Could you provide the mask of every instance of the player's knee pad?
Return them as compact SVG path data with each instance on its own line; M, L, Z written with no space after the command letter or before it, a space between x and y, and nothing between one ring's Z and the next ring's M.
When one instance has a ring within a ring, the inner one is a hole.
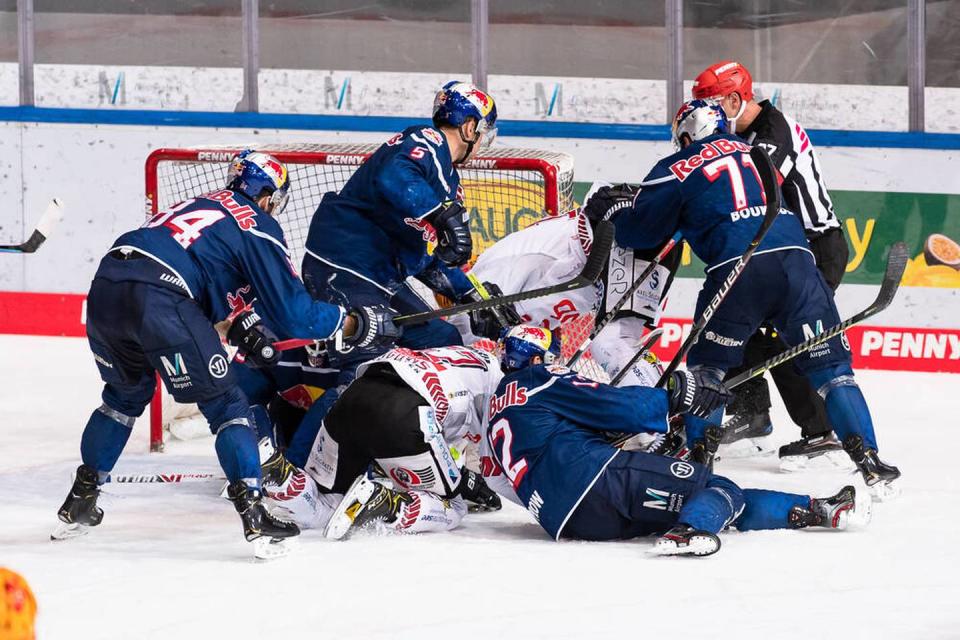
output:
M124 414L105 404L92 413L83 432L81 439L81 456L83 463L94 468L100 473L100 482L105 482L108 474L113 468L130 436L136 417Z
M744 501L743 492L740 487L728 479L721 476L712 476L707 482L703 489L693 494L684 505L678 516L678 520L695 528L716 533L720 531L740 515L744 507Z
M248 399L238 387L231 387L224 393L198 402L198 408L207 420L211 431L215 436L221 430L231 425L238 424L253 428L254 426Z
M101 396L104 407L123 417L119 421L123 422L127 418L134 419L142 415L146 407L152 399L155 391L155 378L150 375L144 377L140 384L130 385L105 384Z
M243 480L250 487L259 488L261 476L259 453L256 436L250 419L242 420L236 420L223 426L216 433L215 447L218 459L229 481Z

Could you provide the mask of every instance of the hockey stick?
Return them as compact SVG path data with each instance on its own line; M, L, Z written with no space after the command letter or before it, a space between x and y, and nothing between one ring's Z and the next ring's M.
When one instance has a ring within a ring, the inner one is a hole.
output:
M60 199L54 198L48 205L28 240L18 245L0 245L0 252L25 254L35 252L52 233L54 229L62 218L64 206Z
M566 364L567 368L572 368L588 349L595 338L614 318L617 314L633 296L640 287L682 238L681 232L677 231L667 242L657 255L624 293L612 309L608 312L597 322L592 330Z
M613 242L614 229L611 223L604 221L598 224L595 231L593 245L589 256L580 274L566 282L546 287L486 299L440 309L394 317L395 324L402 325L421 323L435 318L497 307L521 301L570 291L594 284L601 274L606 265ZM273 343L277 351L284 351L312 344L315 340L307 339L289 339Z
M848 328L886 309L892 302L896 294L909 257L906 243L898 242L891 247L884 276L877 297L867 308L810 339L786 350L758 365L726 381L727 388L733 388L823 343L840 334Z
M119 483L177 483L199 481L214 479L223 479L222 475L210 473L159 473L155 474L111 474L106 482Z
M766 151L759 146L750 148L750 156L761 180L766 203L766 211L760 227L742 255L737 259L721 287L713 297L694 324L689 335L667 367L658 382L657 387L664 387L669 377L677 368L692 347L743 271L745 267L780 213L780 193L777 182L775 169Z
M658 327L648 334L642 344L636 352L611 381L609 386L618 386L626 374L643 355L651 349L655 341L660 338L663 331L663 327Z
M896 294L909 257L905 243L899 242L891 247L884 276L877 297L868 307L840 323L829 328L813 338L788 349L756 366L728 380L724 384L729 390L779 365L792 359L829 340L852 326L881 312L891 304ZM611 442L612 446L622 446L635 434L628 434Z

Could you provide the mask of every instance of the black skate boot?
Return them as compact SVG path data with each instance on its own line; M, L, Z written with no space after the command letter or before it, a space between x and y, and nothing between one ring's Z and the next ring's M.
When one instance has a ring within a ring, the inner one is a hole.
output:
M242 479L229 484L227 493L228 497L233 503L242 521L245 539L253 543L255 556L262 559L269 559L286 555L290 550L289 539L299 535L300 531L296 524L275 518L263 505L261 493L258 489L250 488Z
M768 412L753 414L736 414L723 425L723 436L720 444L730 444L743 439L764 437L772 434L772 423Z
M808 508L796 506L791 509L788 515L788 520L791 528L821 527L840 530L846 529L850 524L865 525L871 518L871 507L869 502L863 504L858 507L856 503L856 489L852 486L846 486L833 496L825 498L811 498Z
M844 448L833 433L829 433L812 436L806 436L796 441L787 444L780 447L778 452L781 470L786 471L799 471L805 469L811 460L819 458L841 468L849 465L849 460L842 452Z
M709 425L704 431L704 437L693 442L690 451L689 460L702 464L708 467L712 467L713 461L722 437L722 428L715 425Z
M77 470L75 481L65 501L58 511L58 517L62 523L51 535L51 539L56 540L67 539L84 535L90 527L99 525L103 517L103 511L96 504L100 491L98 483L98 474L95 469L87 465L80 465Z
M895 482L901 475L899 469L880 460L875 449L864 448L862 437L858 435L850 435L843 441L843 447L862 475L866 484L877 501L882 501L899 496L899 487Z
M721 543L719 538L714 534L706 531L696 530L686 524L678 524L660 537L656 541L650 553L657 555L684 555L705 556L714 554L720 549Z
M393 490L369 479L363 474L350 487L325 528L324 534L326 538L341 539L350 531L362 528L371 523L379 521L389 525L395 522L403 505L412 502L409 494Z

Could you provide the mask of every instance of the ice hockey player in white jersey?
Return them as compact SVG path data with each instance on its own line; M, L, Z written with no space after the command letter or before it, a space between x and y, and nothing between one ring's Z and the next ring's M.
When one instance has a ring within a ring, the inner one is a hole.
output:
M544 219L522 230L509 234L481 254L470 272L480 280L494 283L506 294L557 284L575 277L583 268L591 249L594 227L611 208L613 199L630 200L637 191L626 185L611 186L605 183L597 183L588 191L583 209ZM514 308L524 323L556 330L589 314L599 317L611 309L649 263L643 258L650 257L613 246L608 270L598 283L569 292L518 302ZM659 321L663 303L679 263L680 252L676 249L654 272L608 326L593 341L590 351L608 376L615 376L626 361L633 356L645 328L654 328ZM453 319L468 345L476 340L465 320ZM624 381L625 385L640 383L629 374Z
M416 351L399 347L358 367L358 376L323 418L304 469L285 468L277 485L265 489L274 504L284 507L301 527L325 528L325 536L340 539L350 531L375 522L387 530L409 533L455 529L468 510L467 500L481 510L500 509L499 497L487 488L480 475L463 467L463 452L468 442L478 443L484 428L489 401L502 376L498 360L487 352L458 346ZM375 463L381 478L370 480L367 470Z

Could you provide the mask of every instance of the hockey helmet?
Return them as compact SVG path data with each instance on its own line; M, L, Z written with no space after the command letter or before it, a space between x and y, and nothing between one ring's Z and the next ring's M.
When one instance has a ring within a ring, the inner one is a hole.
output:
M35 632L34 626L37 607L35 598L29 586L24 578L15 572L5 568L0 568L0 582L2 586L0 593L0 638L34 638Z
M504 371L512 371L521 369L530 365L530 360L535 356L541 357L545 365L554 364L561 356L561 347L559 337L549 329L528 325L519 325L504 330L501 335L499 345L500 349L501 367Z
M672 139L676 148L681 149L684 135L688 136L691 142L699 140L718 133L730 133L729 122L723 109L716 100L695 99L684 103L678 111L672 125Z
M232 161L228 171L226 188L242 193L255 202L264 195L270 195L270 215L277 216L282 212L288 202L291 182L287 167L271 155L247 149L236 156Z
M697 99L714 98L722 99L735 92L739 94L742 100L746 102L753 99L752 77L747 69L739 63L734 61L722 61L712 65L698 75L694 82L692 91L693 97Z
M477 120L477 133L485 135L482 146L489 146L496 134L497 109L493 97L472 84L453 80L446 83L436 95L433 107L433 124L438 127L447 125L459 128L470 118Z

